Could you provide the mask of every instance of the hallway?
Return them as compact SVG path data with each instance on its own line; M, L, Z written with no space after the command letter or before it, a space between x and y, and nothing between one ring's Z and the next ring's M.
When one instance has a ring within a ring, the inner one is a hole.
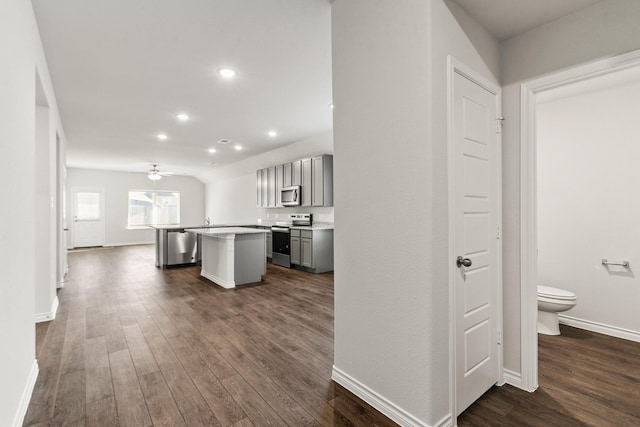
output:
M65 287L58 292L60 306L55 321L37 325L37 355L40 372L24 425L100 425L143 426L147 425L228 426L274 425L305 426L391 426L395 424L330 379L333 360L333 274L313 275L268 264L268 272L261 284L245 286L235 290L225 290L199 277L200 267L161 270L154 267L154 245L76 251L69 254L70 267Z

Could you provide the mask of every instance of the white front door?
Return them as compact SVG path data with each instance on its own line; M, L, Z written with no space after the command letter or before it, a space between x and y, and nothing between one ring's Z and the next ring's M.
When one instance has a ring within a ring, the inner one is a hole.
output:
M463 75L456 69L453 73L452 161L453 233L454 274L455 334L456 410L458 415L498 381L499 370L498 319L498 293L500 286L499 202L500 198L499 125L497 125L498 89L493 93Z
M73 221L73 248L102 246L104 243L104 190L100 189L73 189L73 210L74 214Z

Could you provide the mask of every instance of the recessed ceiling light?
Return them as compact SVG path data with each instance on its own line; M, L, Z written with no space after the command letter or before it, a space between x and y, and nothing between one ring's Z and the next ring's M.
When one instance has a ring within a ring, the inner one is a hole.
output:
M272 130L268 132L268 136L271 137L275 137L277 136L277 132Z
M234 149L238 151L242 150L243 147L241 145L237 145L233 148L236 148Z
M332 109L334 109L334 105L332 102L330 105L329 103L329 108Z
M229 139L221 139L217 141L217 143L226 145L227 144L228 144L232 141Z
M208 151L210 153L215 153L216 151L216 149L214 148L209 148Z
M218 73L223 77L227 79L230 79L236 76L236 71L232 70L234 69L226 68L222 68L218 70Z
M166 134L162 133L161 133L157 135L157 138L160 140L165 140L169 137Z
M184 113L181 113L176 115L176 118L181 121L186 121L190 119L189 115Z

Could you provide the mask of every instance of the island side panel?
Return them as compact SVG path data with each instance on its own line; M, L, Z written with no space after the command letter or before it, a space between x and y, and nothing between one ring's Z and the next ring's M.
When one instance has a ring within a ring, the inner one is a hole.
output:
M262 277L266 272L266 233L254 233L252 234L240 234L236 235L235 244L235 281L236 285L251 283L260 282Z
M206 278L225 288L234 288L236 284L234 274L234 238L235 234L217 235L212 235L202 234L202 265L201 276Z

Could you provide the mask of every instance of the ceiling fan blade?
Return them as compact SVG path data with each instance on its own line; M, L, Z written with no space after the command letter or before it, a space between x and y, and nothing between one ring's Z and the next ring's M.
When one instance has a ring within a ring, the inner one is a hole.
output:
M158 171L159 175L166 176L171 176L176 174L172 172L159 172Z

